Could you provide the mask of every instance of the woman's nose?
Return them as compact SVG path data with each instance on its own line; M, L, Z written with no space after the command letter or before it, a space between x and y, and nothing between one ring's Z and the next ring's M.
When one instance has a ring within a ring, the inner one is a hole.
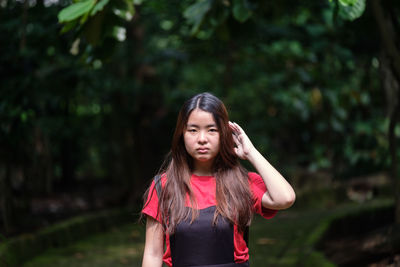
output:
M198 142L200 143L204 143L207 142L207 138L206 133L205 133L201 131L199 134Z

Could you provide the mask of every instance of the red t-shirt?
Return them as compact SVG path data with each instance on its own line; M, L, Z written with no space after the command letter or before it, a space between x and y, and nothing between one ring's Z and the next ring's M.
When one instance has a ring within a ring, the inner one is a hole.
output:
M191 178L191 186L199 209L204 209L216 205L216 184L215 177L211 176L198 176L193 174ZM250 172L248 173L249 179L249 185L252 193L253 203L253 212L260 214L264 218L269 219L275 216L277 212L276 210L267 209L263 207L261 202L263 194L267 191L267 189L261 177L256 173ZM249 259L248 248L242 234L238 230L235 224L234 226L234 259L236 263L240 263L245 262ZM146 204L141 212L161 222L159 214L157 214L158 206L158 197L156 191L154 188L154 180L150 186L149 195ZM166 245L166 249L162 259L168 266L172 266L171 252L168 233L165 239ZM186 197L186 206L191 207L190 203L189 196ZM167 177L163 176L161 181L163 187Z

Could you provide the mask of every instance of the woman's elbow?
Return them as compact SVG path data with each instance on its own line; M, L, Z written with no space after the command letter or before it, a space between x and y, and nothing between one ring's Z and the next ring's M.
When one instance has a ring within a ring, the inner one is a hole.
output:
M279 208L280 209L286 209L291 207L294 203L296 199L296 196L294 192L292 192L287 194L280 199Z
M296 195L294 192L288 196L286 200L286 204L287 208L291 207L294 203L296 199Z
M290 207L294 204L296 197L296 196L293 190L287 192L283 192L275 196L270 195L267 191L263 196L262 201L262 206L266 208L277 210L282 210L286 209Z

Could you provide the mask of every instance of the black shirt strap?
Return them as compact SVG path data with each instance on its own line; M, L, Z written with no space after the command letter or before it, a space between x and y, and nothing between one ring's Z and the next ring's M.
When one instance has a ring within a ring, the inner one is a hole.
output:
M162 188L161 181L161 174L160 176L159 174L155 176L154 179L155 187L157 194L158 197L160 197Z

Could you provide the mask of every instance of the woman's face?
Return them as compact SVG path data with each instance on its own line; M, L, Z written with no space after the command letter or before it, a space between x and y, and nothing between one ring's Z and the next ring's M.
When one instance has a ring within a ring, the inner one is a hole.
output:
M208 112L198 109L194 109L191 113L189 117L183 134L186 151L190 154L196 163L201 163L212 162L219 152L220 144L220 137L219 130L215 121L212 114Z

